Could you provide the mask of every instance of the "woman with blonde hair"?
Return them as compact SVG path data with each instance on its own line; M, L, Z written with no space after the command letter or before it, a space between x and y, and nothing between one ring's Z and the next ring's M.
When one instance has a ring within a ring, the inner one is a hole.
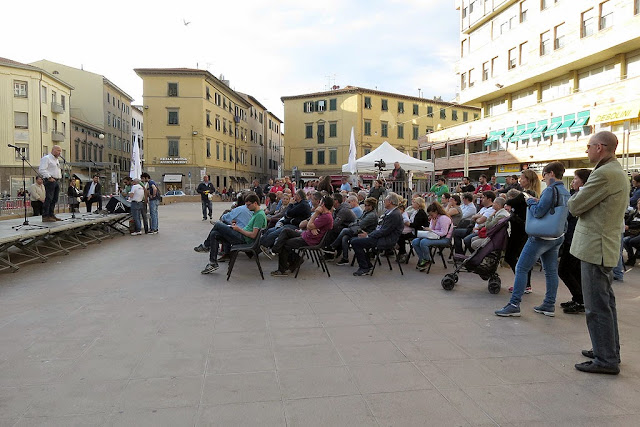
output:
M423 271L433 262L431 257L430 250L431 246L444 246L450 244L453 229L451 219L448 215L443 207L438 202L434 202L429 205L426 211L430 220L430 227L422 227L423 230L433 232L432 236L422 238L418 237L412 241L412 245L419 259L416 269Z
M527 192L532 196L536 198L540 196L541 192L541 185L540 180L537 174L532 170L530 169L526 169L521 172L521 174L519 182L522 187L523 191Z

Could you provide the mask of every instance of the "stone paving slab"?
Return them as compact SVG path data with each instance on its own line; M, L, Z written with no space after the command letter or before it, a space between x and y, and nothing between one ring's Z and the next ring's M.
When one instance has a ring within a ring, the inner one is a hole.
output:
M533 271L533 293L524 297L521 318L497 318L492 312L506 303L513 275L509 269L499 269L504 288L499 295L491 295L477 275L463 274L453 291L443 291L439 282L446 272L442 265L434 265L429 275L415 271L415 259L405 266L405 276L383 264L372 277L352 277L355 268L330 264L331 279L307 260L297 277L272 278L268 274L277 264L261 256L266 280L260 280L254 261L240 255L230 281L226 282L226 264L212 275L200 275L208 256L192 251L207 235L212 225L200 220L200 204L183 203L160 207L160 234L116 238L51 259L47 264L26 265L18 272L0 274L0 426L202 426L457 425L549 425L640 426L640 274L636 268L626 274L624 283L616 282L623 364L618 377L588 375L575 370L572 365L583 360L579 350L590 347L584 315L540 316L531 309L543 299L544 278L540 271ZM557 302L570 299L561 283ZM215 203L216 216L228 205Z

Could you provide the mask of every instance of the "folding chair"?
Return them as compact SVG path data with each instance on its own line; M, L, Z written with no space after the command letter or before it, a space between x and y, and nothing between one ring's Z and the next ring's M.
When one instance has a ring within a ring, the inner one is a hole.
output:
M255 239L253 243L238 244L232 245L230 249L230 256L227 275L227 282L231 275L237 257L239 252L243 252L255 259L257 265L261 276L264 281L264 276L259 259L260 249L260 239L265 229L260 229L257 234Z
M326 272L327 276L330 277L330 273L326 262L324 258L324 251L325 241L328 233L325 233L321 240L317 245L311 246L304 246L296 249L300 258L305 256L315 262L317 266L321 267L323 272ZM294 277L297 278L300 269L301 263L297 266Z

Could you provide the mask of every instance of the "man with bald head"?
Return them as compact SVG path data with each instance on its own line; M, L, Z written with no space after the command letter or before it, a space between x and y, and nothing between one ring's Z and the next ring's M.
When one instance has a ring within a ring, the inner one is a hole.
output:
M44 181L45 193L45 200L43 204L42 219L43 222L51 222L62 221L54 215L54 209L58 200L59 192L59 181L61 178L61 171L59 161L58 159L62 150L59 145L54 145L51 150L51 152L43 157L40 162L39 172Z
M614 133L603 131L592 136L587 146L586 152L590 161L595 167L586 184L569 199L568 206L571 214L578 218L570 251L572 255L581 260L581 274L587 325L592 343L592 350L583 350L581 354L594 360L576 364L575 368L583 372L609 374L615 375L619 373L620 349L615 298L612 286L613 275L612 270L618 263L620 255L620 226L628 203L629 181L615 155L618 140Z

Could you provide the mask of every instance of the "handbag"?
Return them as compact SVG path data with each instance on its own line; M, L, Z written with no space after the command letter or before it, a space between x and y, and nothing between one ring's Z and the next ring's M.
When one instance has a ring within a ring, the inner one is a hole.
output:
M565 234L568 215L568 205L560 206L560 196L558 191L554 186L553 190L555 200L550 209L542 218L536 218L531 212L530 207L528 207L526 216L525 231L529 236L548 238L557 238Z
M417 233L417 238L425 238L434 240L438 240L442 238L441 236L434 232L429 230L418 230Z

